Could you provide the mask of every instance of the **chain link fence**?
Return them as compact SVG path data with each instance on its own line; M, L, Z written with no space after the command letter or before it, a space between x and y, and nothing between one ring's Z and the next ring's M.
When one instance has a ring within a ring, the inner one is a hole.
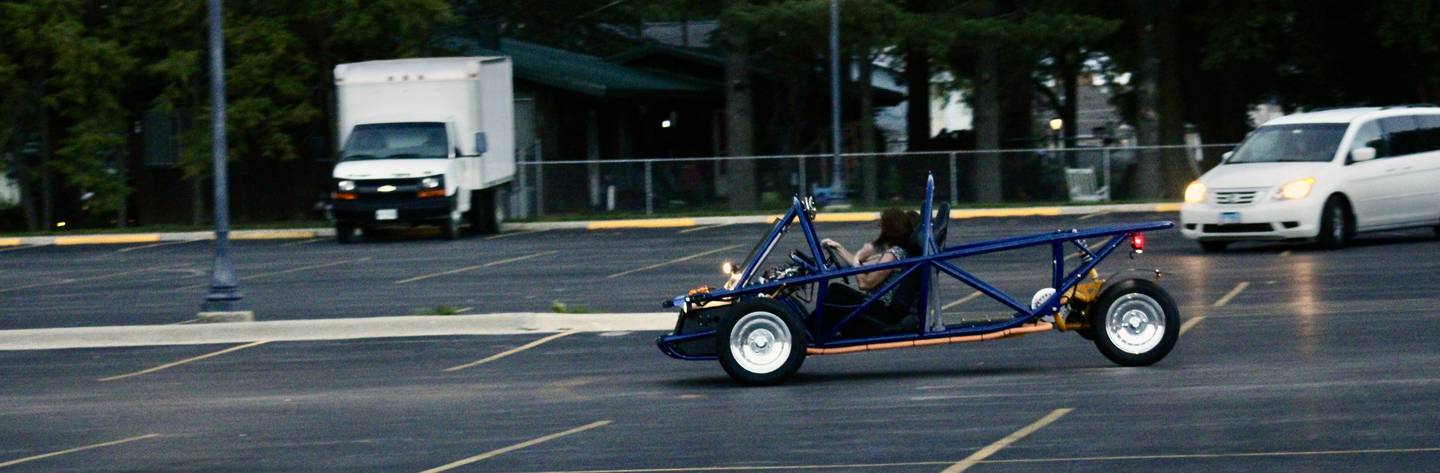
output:
M1203 158L1215 159L1234 144L1146 147L1092 147L884 153L848 153L840 156L840 185L833 182L835 160L832 155L800 155L540 161L537 147L522 151L510 193L512 218L529 219L559 214L618 215L697 214L729 212L735 163L743 160L753 163L758 210L784 209L796 194L815 196L819 204L845 203L865 208L873 191L875 207L883 207L920 200L926 174L933 174L936 180L936 197L955 204L1000 205L1091 203L1134 200L1140 197L1139 161L1183 154L1183 159L1164 159L1160 173L1181 173L1198 178Z

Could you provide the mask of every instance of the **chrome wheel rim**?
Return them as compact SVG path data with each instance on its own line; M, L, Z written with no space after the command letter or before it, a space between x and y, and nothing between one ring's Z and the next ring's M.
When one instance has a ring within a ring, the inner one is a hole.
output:
M1344 213L1340 207L1336 206L1332 207L1330 219L1332 224L1332 238L1336 241L1341 241L1344 239L1345 231L1345 223Z
M1119 298L1111 305L1106 317L1106 333L1112 344L1123 352L1137 355L1146 353L1158 346L1165 333L1165 322L1164 311L1156 300L1147 295L1139 293L1129 293Z
M791 334L788 327L780 317L773 313L761 311L747 314L738 321L730 334L730 350L733 358L740 367L751 373L764 374L775 371L785 364L793 347Z

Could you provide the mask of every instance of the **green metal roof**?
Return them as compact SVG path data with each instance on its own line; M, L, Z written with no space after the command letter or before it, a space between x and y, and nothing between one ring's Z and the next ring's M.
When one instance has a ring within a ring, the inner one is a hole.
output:
M483 55L496 53L511 57L515 78L585 95L602 98L633 98L654 96L667 98L712 97L719 89L716 85L628 67L593 56L511 39L501 39L499 52L483 48L471 41L462 39L458 41L467 54Z

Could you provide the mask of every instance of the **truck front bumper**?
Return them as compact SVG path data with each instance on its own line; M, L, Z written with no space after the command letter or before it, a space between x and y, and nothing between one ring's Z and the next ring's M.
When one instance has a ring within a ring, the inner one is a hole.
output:
M443 220L447 219L454 208L453 198L432 198L400 201L333 201L330 210L333 219L337 221L371 224L378 224ZM394 211L394 219L385 218L390 212Z

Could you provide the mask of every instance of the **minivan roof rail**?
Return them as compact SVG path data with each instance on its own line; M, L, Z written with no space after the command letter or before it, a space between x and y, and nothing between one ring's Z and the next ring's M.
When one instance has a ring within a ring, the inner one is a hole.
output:
M1389 105L1380 108L1382 109L1413 108L1440 108L1440 105L1433 104L1429 103L1412 103L1408 104L1403 104Z

